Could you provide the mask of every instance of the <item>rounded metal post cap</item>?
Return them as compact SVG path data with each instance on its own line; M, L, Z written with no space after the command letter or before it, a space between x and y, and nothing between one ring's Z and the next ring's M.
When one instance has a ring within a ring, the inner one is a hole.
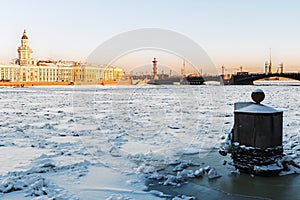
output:
M265 96L264 92L262 91L264 90L258 89L257 89L253 91L251 95L252 98L254 102L258 104L264 100Z

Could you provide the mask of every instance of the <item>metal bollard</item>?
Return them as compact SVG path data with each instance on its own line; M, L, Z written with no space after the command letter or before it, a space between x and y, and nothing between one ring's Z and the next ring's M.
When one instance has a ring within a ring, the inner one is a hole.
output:
M260 89L256 89L251 96L254 102L239 102L235 103L234 118L234 126L226 141L224 146L220 148L219 153L224 156L230 152L232 157L234 166L242 172L258 175L275 175L284 170L284 166L278 162L283 158L282 136L283 122L283 111L280 111L265 105L260 104L263 100L265 96L264 92Z

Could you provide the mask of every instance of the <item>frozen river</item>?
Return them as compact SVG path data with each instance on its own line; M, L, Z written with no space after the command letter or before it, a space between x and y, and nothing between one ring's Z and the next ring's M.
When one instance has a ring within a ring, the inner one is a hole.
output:
M222 138L233 127L233 103L239 101L251 101L251 92L258 87L252 86L144 86L81 86L59 87L0 88L1 121L0 122L0 198L7 199L171 199L197 198L204 199L299 199L300 175L266 178L234 173L232 166L222 164L230 162L230 157L220 157L216 151ZM262 103L284 111L284 150L296 160L300 161L300 87L270 86L261 86L267 96ZM172 173L171 165L176 159L178 163L186 161L196 163L191 169L209 165L215 167L222 177L209 181L206 177L193 179L179 186L161 185L146 178L148 174L158 171L165 174Z

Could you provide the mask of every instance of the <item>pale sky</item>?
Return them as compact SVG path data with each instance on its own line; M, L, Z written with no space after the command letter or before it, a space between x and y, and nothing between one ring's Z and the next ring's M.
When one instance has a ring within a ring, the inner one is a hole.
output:
M300 2L295 0L278 1L274 0L253 0L249 1L235 0L146 0L53 0L49 1L23 0L9 0L1 2L0 19L1 30L0 45L0 62L7 62L18 56L16 50L19 45L23 30L26 29L29 39L29 44L33 50L33 57L39 59L49 58L54 59L63 59L84 61L97 46L114 36L124 32L142 28L160 28L175 31L188 37L200 45L206 52L219 69L223 64L228 68L237 68L241 65L248 71L263 71L263 66L269 55L269 49L272 48L273 56L273 63L276 68L281 61L285 64L286 70L295 71L300 71ZM147 62L153 57L143 60L143 65Z

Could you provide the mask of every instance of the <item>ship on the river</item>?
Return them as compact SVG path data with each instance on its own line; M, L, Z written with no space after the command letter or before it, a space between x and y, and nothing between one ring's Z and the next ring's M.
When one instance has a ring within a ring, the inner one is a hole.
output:
M174 77L159 79L153 79L148 82L148 84L163 85L203 85L204 83L204 78L201 76L194 76L190 75L192 76L182 77Z

